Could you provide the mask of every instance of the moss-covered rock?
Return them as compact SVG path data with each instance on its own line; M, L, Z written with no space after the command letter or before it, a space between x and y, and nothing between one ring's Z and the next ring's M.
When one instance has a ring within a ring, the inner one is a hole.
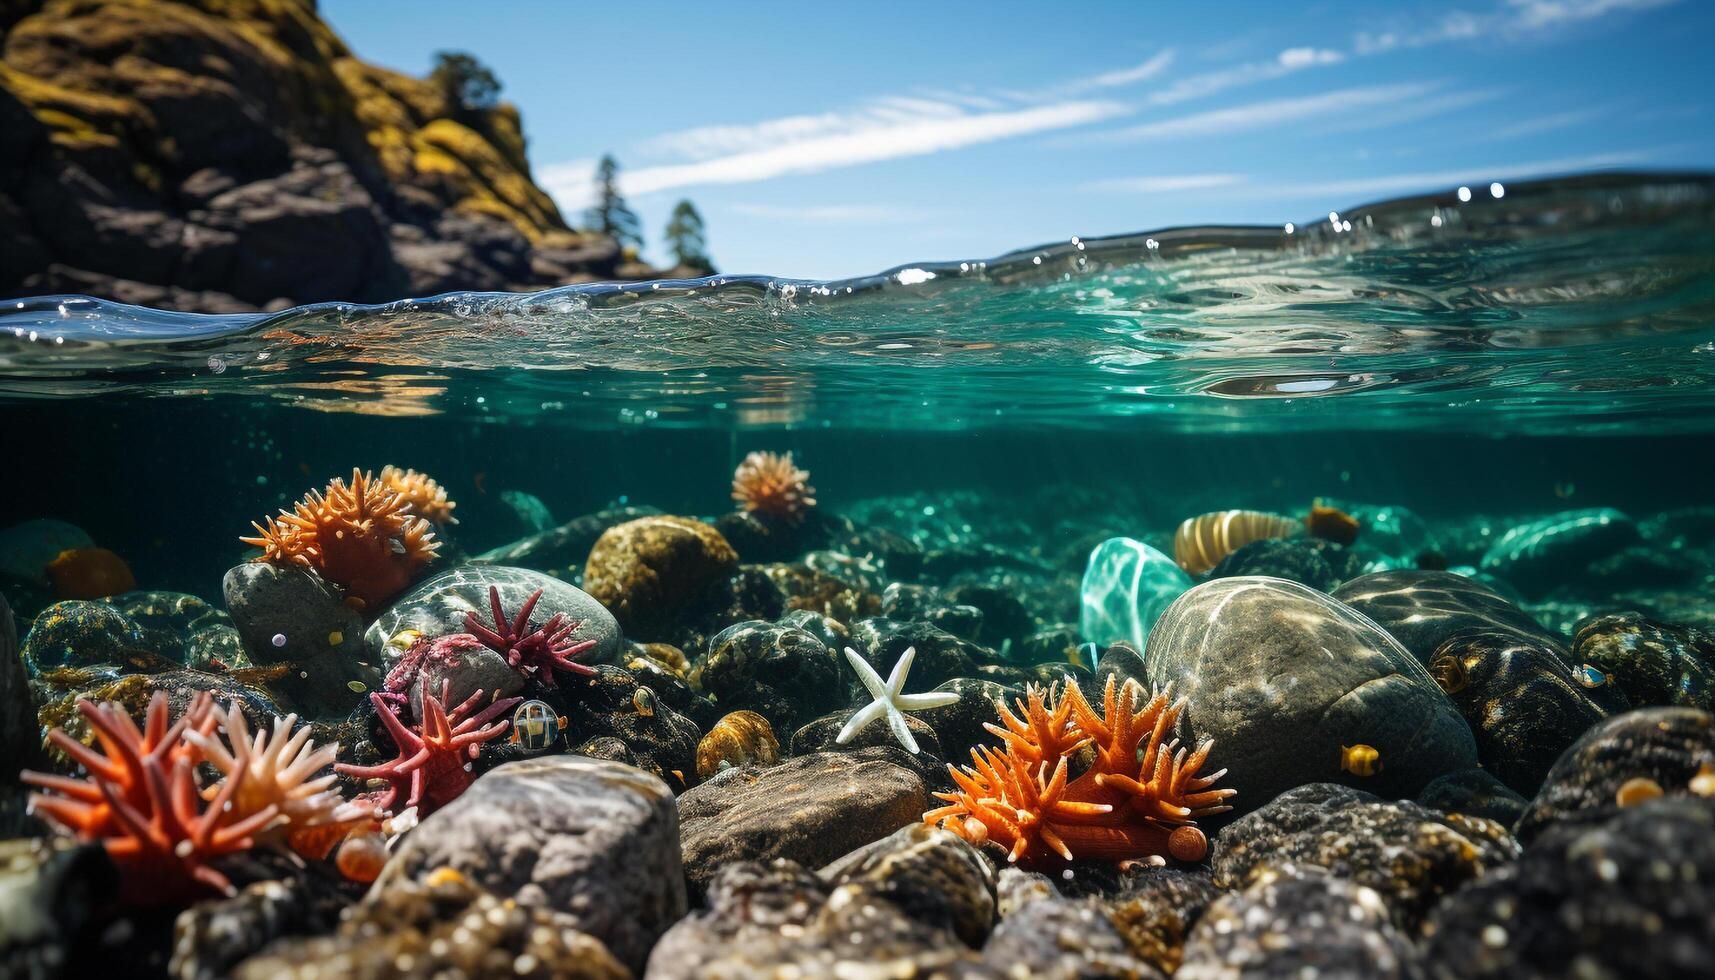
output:
M378 301L445 290L524 288L623 275L621 251L605 238L573 231L530 173L520 115L510 104L481 110L453 103L439 84L361 62L319 16L313 0L12 0L0 5L0 219L10 231L0 264L0 296L79 291L168 307L223 311L322 300Z

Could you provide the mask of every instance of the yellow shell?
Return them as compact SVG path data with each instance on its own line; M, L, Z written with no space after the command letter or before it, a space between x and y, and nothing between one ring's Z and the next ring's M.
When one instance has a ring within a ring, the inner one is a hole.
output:
M1341 768L1357 776L1366 778L1376 775L1382 768L1379 751L1369 745L1361 743L1353 746L1342 746L1341 755Z
M1715 796L1715 767L1706 761L1701 766L1697 774L1693 776L1688 785L1689 790L1695 795L1707 798Z
M1229 554L1246 544L1263 539L1292 537L1304 532L1305 524L1282 516L1258 511L1230 510L1209 513L1184 521L1177 530L1174 543L1175 561L1191 575L1204 575Z
M772 764L779 760L779 746L771 726L765 717L753 711L741 710L730 713L719 720L701 740L697 750L697 770L700 778L707 779L726 768L754 764Z
M1620 786L1616 794L1616 804L1622 807L1634 806L1663 796L1664 792L1661 786L1654 780L1647 777L1636 777L1628 780Z

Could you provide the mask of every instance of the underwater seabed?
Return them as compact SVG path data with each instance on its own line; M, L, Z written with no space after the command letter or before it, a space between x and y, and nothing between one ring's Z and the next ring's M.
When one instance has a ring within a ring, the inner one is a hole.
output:
M159 974L250 977L400 974L651 976L825 975L882 960L921 975L1280 975L1303 968L1362 976L1671 975L1708 951L1715 875L1715 529L1705 437L1482 438L1393 431L1240 436L1055 431L735 433L582 430L150 401L8 407L13 459L59 460L60 480L10 483L8 514L53 515L0 529L6 712L0 763L40 774L4 793L3 891L45 914L6 918L6 975Z
M743 278L199 318L61 297L19 302L0 319L0 976L310 977L407 976L1688 977L1715 963L1715 297L1709 175L1589 175L1377 204L1296 229L1188 229L1027 250L987 262L928 264L838 284Z

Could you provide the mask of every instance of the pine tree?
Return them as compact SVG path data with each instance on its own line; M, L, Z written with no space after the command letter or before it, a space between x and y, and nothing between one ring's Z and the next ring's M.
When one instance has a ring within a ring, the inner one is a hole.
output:
M704 221L690 200L680 200L673 209L664 232L667 246L677 265L706 269L712 269L712 264L708 258Z
M463 52L441 51L435 54L436 63L430 77L442 89L455 111L480 112L495 108L502 85L492 71L471 54Z
M640 221L624 200L617 187L618 164L611 155L604 155L596 170L597 204L588 212L587 221L590 228L612 238L621 245L641 250L643 243Z

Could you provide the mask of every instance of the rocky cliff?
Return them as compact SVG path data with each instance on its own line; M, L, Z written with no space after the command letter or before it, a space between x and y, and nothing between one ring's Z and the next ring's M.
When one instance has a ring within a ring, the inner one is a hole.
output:
M153 306L202 311L233 311L329 300L369 302L462 289L525 289L594 279L643 278L656 272L626 259L611 239L573 230L531 177L519 113L509 105L477 110L456 103L436 84L362 62L320 18L311 0L0 0L0 297L76 291Z

